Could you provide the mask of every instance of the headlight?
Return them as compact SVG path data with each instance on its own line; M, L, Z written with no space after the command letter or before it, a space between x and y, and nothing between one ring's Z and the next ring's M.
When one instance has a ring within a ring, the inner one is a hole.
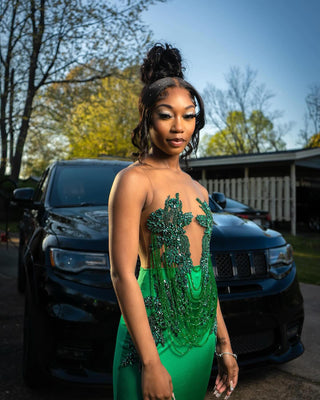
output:
M280 279L286 276L290 271L293 265L293 250L291 245L287 243L287 245L275 248L269 249L269 260L270 272L273 277L277 279Z
M61 270L73 273L78 273L84 270L109 270L110 268L109 262L107 254L95 253L72 251L53 248L50 251L50 262L52 267L57 268Z
M281 247L269 249L269 264L274 267L282 266L291 264L293 261L293 253L292 246L289 244L286 245Z

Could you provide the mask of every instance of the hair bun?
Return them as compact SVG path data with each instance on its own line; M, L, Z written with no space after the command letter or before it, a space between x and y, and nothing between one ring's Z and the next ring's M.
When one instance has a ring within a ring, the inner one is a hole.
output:
M166 43L166 44L157 43L151 48L147 54L146 58L144 60L140 70L141 72L141 79L144 84L150 84L159 79L167 77L175 77L184 78L183 71L181 55L178 49L174 48L170 45Z

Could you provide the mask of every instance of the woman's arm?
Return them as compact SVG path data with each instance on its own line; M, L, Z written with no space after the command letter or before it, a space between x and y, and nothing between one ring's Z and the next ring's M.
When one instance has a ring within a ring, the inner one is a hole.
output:
M227 390L225 400L229 397L236 386L238 381L238 374L239 370L236 358L232 355L233 353L229 336L221 311L220 303L218 299L217 308L217 339L216 350L217 354L228 353L223 355L217 359L218 363L218 375L216 379L215 386L215 394L220 394Z
M224 354L217 359L218 363L218 375L216 379L215 386L215 393L218 398L225 390L226 392L225 400L230 396L233 390L236 386L238 381L238 374L239 370L237 362L234 356L232 355L233 353L229 336L222 314L219 299L217 305L217 336L216 353L220 354L225 353L232 353L230 354ZM209 202L209 197L208 192L203 186L199 184L201 188L203 194L207 202Z
M139 230L141 213L147 198L148 190L148 184L141 173L133 168L121 171L116 178L111 191L109 201L109 245L111 268L111 276L115 292L117 296L121 311L142 363L142 381L143 399L156 398L167 400L172 398L172 388L171 377L161 363L149 324L143 297L135 275L135 271L139 245Z

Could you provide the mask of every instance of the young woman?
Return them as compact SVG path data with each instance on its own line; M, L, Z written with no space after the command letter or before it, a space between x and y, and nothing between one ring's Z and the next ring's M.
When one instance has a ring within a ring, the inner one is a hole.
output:
M132 141L139 149L138 161L119 173L114 182L109 201L109 228L111 269L112 279L122 314L119 326L114 362L114 400L204 400L210 375L215 348L220 355L218 359L219 371L214 392L218 396L225 391L227 399L238 382L238 367L220 309L210 256L209 245L213 220L208 204L208 191L180 169L180 156L186 156L197 149L200 129L204 126L204 107L201 97L193 87L183 79L180 52L174 48L157 44L149 52L141 68L142 81L145 85L139 100L140 121L133 133ZM138 254L141 265L137 281L135 274Z

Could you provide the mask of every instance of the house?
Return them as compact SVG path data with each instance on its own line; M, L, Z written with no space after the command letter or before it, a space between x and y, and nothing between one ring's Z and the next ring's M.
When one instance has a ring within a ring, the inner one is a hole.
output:
M297 217L305 219L312 218L312 205L307 203L319 197L320 203L320 148L309 148L274 152L194 158L189 161L190 173L194 179L198 180L208 189L209 193L216 191L224 192L226 196L230 197L256 208L269 211L274 222L289 222L291 227L291 233L295 235L297 227ZM316 217L320 222L320 213Z

